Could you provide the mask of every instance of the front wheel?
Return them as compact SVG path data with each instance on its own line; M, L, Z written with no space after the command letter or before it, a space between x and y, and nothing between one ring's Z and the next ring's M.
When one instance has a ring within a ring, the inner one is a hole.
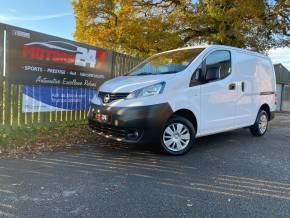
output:
M164 128L162 132L161 143L163 150L167 153L173 155L180 155L184 154L189 151L194 143L195 139L196 132L195 129L190 121L183 117L179 116L173 116L167 123Z
M250 128L250 130L253 136L262 136L267 132L268 126L268 120L269 120L267 112L263 110L260 110L257 116L255 123Z

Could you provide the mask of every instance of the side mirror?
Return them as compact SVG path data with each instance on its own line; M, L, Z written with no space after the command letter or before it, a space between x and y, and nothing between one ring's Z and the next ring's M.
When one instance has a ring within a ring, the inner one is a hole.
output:
M211 68L207 68L206 73L206 81L211 81L219 79L219 67L209 67Z

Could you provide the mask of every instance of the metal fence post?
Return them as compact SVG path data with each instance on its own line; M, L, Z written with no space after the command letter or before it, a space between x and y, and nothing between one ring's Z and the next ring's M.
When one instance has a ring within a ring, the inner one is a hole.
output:
M4 100L3 96L4 86L4 25L2 24L0 24L0 126L4 126L4 120L5 120L3 116L4 115L3 110Z

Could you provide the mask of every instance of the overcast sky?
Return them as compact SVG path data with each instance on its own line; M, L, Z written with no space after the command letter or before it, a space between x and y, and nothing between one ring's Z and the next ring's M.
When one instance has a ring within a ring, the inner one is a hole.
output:
M73 39L73 33L75 29L75 19L73 13L73 9L71 5L70 0L51 0L47 1L39 0L25 0L27 1L19 0L1 0L0 17L0 22L9 24L33 30L69 39ZM273 63L281 63L285 66L290 70L290 47L284 48L272 49L269 51L269 55L272 59Z

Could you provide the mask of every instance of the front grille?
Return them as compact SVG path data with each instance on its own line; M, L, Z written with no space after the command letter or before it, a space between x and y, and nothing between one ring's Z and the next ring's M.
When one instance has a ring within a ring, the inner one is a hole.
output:
M115 137L126 138L127 134L128 136L129 131L124 129L118 128L111 126L101 124L97 122L91 121L89 119L89 124L90 128L96 131L104 133L106 135L111 135Z
M134 129L128 129L114 126L102 123L98 123L97 121L90 119L88 121L90 129L91 129L97 133L105 136L106 137L116 139L117 141L121 141L125 140L128 142L135 142L139 141L142 137L143 135L143 131L138 130Z
M103 92L99 92L98 96L101 98L102 102L106 104L116 100L124 99L131 93L115 93Z

